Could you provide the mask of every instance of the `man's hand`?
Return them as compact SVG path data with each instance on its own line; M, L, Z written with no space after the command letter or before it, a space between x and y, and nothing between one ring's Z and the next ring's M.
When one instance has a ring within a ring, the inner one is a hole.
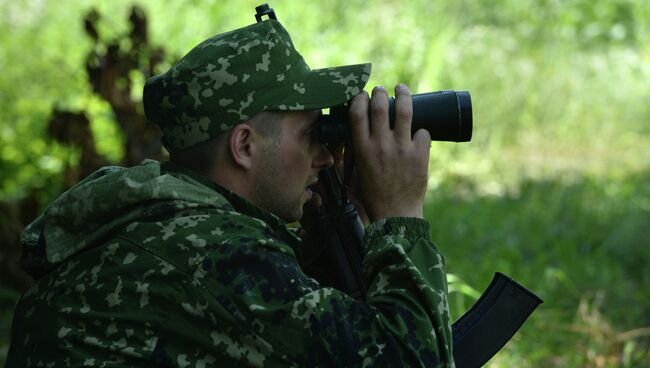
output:
M357 194L366 210L371 222L387 217L414 217L423 218L423 204L427 186L429 150L431 144L430 135L426 130L420 129L411 138L412 102L408 88L402 84L395 87L396 99L395 128L390 129L388 111L388 95L384 87L374 87L371 100L365 91L354 98L350 107L349 114L351 124L355 166L359 186ZM370 116L367 115L370 105Z

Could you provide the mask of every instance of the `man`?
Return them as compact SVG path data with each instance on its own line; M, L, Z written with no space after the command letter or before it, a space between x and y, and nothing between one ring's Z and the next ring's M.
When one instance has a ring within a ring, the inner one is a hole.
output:
M375 87L371 99L363 90L369 76L370 64L311 70L296 50L283 26L275 20L268 20L209 39L198 45L167 72L148 80L143 94L147 118L161 126L171 162L146 161L133 168L106 167L93 174L55 201L23 234L24 266L38 281L17 303L8 367L99 366L239 367L346 366L453 366L447 291L443 259L431 242L428 224L423 218L430 137L423 129L411 137L412 105L407 87L396 86L396 126L390 130L387 115L387 90ZM366 300L359 301L335 289L323 287L301 269L303 244L286 223L309 218L302 210L319 206L319 197L310 191L319 170L333 165L333 156L318 142L316 122L321 109L349 101L358 197L371 223L366 227L364 272L369 289Z

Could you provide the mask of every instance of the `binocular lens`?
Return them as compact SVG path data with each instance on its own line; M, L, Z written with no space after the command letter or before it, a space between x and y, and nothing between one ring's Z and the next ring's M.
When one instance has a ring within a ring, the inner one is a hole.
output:
M465 91L439 91L412 95L413 106L412 135L419 129L426 129L430 134L432 140L439 141L466 142L471 140L473 127L471 99L469 92ZM322 143L334 143L346 141L350 136L350 132L347 108L338 107L331 109L330 114L321 116L319 123L319 138ZM393 128L395 120L395 97L389 97L389 111L390 127Z

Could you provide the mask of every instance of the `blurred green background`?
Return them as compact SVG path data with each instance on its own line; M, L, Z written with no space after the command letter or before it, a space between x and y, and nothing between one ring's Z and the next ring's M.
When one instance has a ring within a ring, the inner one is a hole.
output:
M368 86L406 83L414 93L445 89L470 90L473 99L474 133L472 142L459 144L434 142L431 152L430 187L425 210L436 242L447 258L453 318L460 316L488 284L494 271L506 272L546 300L504 350L488 364L492 367L650 367L650 0L520 0L302 1L276 0L270 3L312 68L372 61L374 69ZM98 152L116 165L124 161L125 137L109 104L91 91L84 65L93 44L84 32L83 17L94 7L100 15L98 33L105 40L128 31L128 16L134 0L95 1L87 0L0 0L0 199L8 209L29 197L41 209L64 189L63 172L79 163L79 148L54 141L46 132L53 108L87 112ZM139 3L148 18L150 42L167 50L163 63L156 68L159 73L204 38L253 23L254 8L261 1L153 0ZM22 289L4 281L0 289L0 364L8 349L12 308ZM132 73L132 97L139 101L144 76ZM10 244L1 244L0 261L11 267ZM8 228L12 211L4 211L0 218Z

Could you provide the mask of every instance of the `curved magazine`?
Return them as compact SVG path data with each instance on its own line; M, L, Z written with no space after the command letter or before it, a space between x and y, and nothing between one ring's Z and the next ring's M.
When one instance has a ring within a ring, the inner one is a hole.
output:
M497 272L489 286L476 303L452 325L454 359L457 368L468 368L481 367L499 351L519 329L537 306L543 302L540 298L504 274Z

